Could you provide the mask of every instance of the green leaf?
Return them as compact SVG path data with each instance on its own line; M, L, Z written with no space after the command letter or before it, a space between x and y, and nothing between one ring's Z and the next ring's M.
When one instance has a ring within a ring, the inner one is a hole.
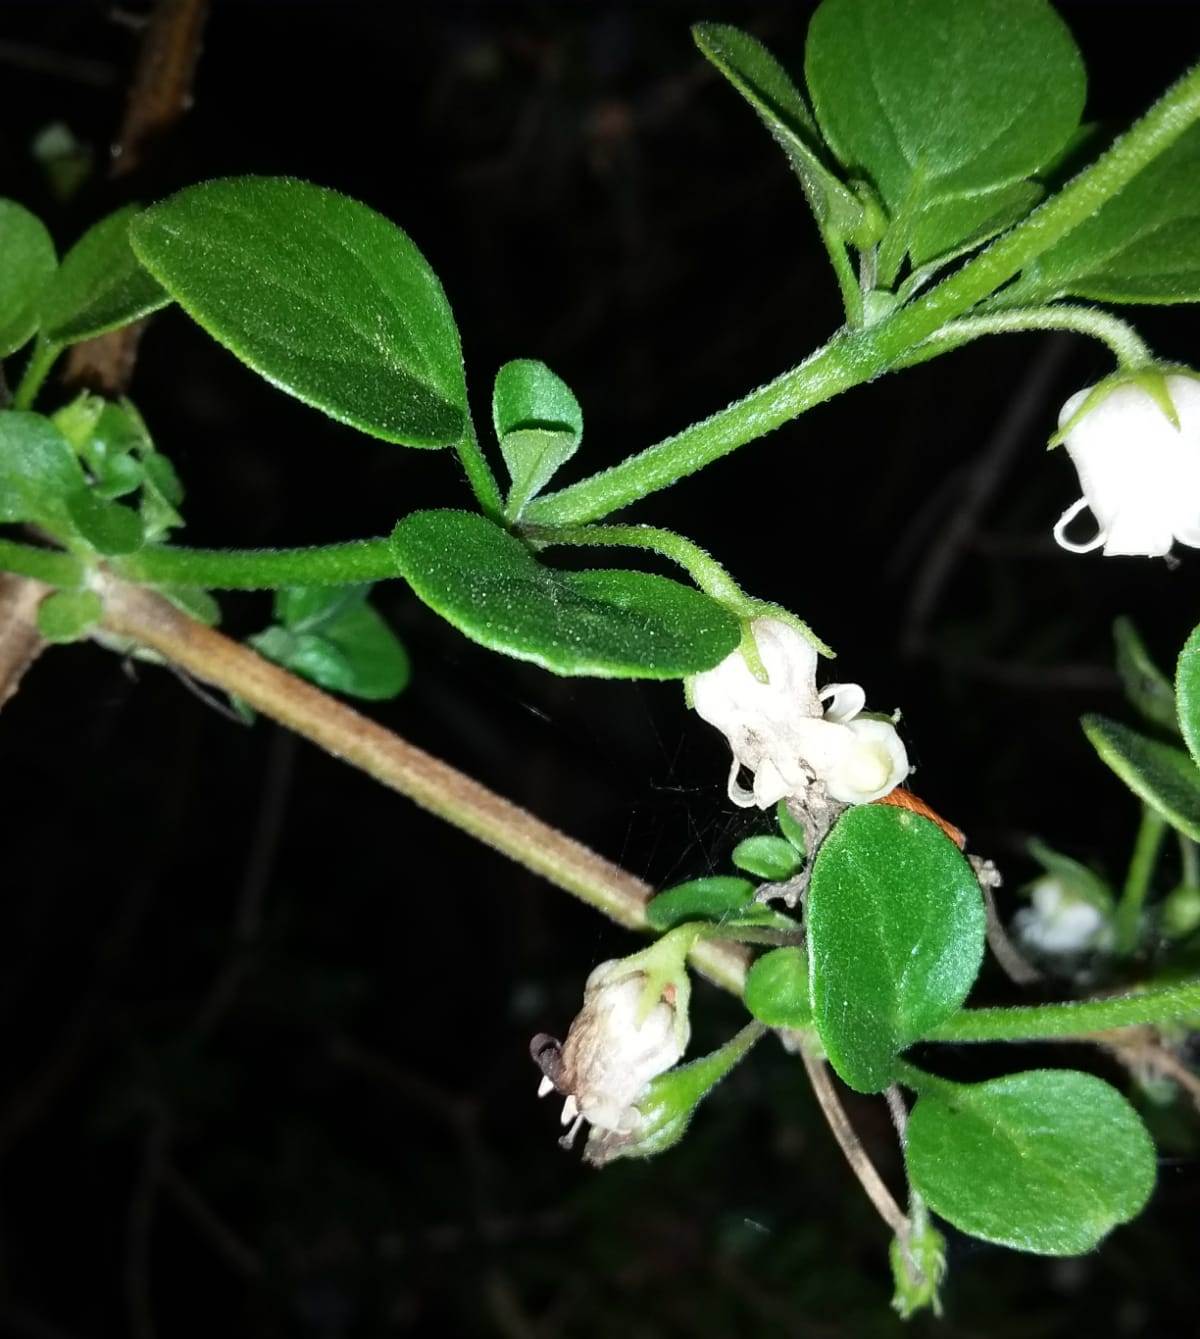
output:
M801 182L818 222L831 228L839 236L864 247L874 241L864 203L821 160L825 145L804 97L781 65L757 39L728 24L698 23L691 29L698 48L744 97L783 150Z
M131 553L142 547L146 537L142 521L138 512L117 502L106 500L87 486L72 491L65 499L68 516L76 533L99 554L113 556Z
M56 262L55 248L46 229L36 217L11 200L0 199L0 336L0 358L7 356L25 344L36 333L38 305L42 293L54 273Z
M996 212L998 190L1022 181L1054 161L1078 126L1086 87L1083 65L1071 35L1046 0L823 0L809 27L805 72L819 125L835 154L848 169L870 177L894 220L883 245L899 261L920 225L920 255L950 250Z
M804 949L797 947L785 947L770 951L757 959L748 972L744 988L744 1001L753 1016L768 1026L804 1029L812 1026L812 1009L810 1001L807 957Z
M749 906L754 897L754 886L750 881L732 876L712 876L686 882L665 890L649 900L645 910L647 922L654 930L665 931L685 922L695 920L722 921Z
M242 177L214 181L186 189L141 213L131 229L131 242L140 259L190 315L218 341L273 384L336 419L386 441L435 448L460 441L467 426L467 398L458 333L440 281L405 232L369 208L338 193L290 178Z
M82 639L103 615L103 606L99 596L91 591L59 591L47 596L38 607L37 618L38 630L46 641L54 643L69 643Z
M507 503L507 516L515 519L562 465L574 455L580 443L583 429L582 412L571 390L542 362L524 359L505 363L497 374L493 394L493 424L512 482Z
M367 602L368 586L332 588L291 588L277 593L274 612L284 626L270 628L249 641L264 656L324 688L370 700L384 700L397 695L407 684L411 672L407 654L390 627Z
M1193 840L1200 840L1200 772L1191 757L1181 749L1147 737L1119 723L1097 715L1086 715L1081 721L1085 734L1101 758L1136 795L1160 813L1168 823Z
M40 415L19 411L0 412L0 522L38 521L54 529L61 526L67 516L63 498L85 484L83 472L68 442L49 420Z
M156 586L157 591L168 601L187 614L207 626L216 626L220 623L221 611L218 601L210 592L199 587L174 585Z
M1031 181L1019 181L987 191L939 197L931 201L913 223L908 249L913 265L922 265L938 259L946 261L963 252L981 244L1011 226L1030 212L1044 194L1044 188Z
M942 1084L921 1093L907 1125L907 1164L912 1183L933 1210L961 1230L987 1241L1038 1254L1061 1256L1082 1254L1094 1248L1111 1229L1134 1218L1146 1204L1155 1182L1155 1149L1140 1117L1113 1087L1086 1073L1036 1069L973 1085Z
M735 846L731 858L734 865L760 878L775 881L784 881L792 877L802 867L803 859L790 841L771 835L761 835L744 839Z
M1176 670L1175 691L1178 713L1178 725L1193 759L1200 765L1200 625L1190 635L1180 653Z
M1004 296L1017 304L1071 295L1102 301L1140 303L1168 303L1200 300L1200 125L1193 125L1086 221L1038 257Z
M1151 723L1174 732L1178 730L1175 695L1170 681L1155 664L1131 620L1122 616L1115 621L1113 629L1116 648L1116 664L1126 695L1133 706Z
M817 853L807 894L807 932L814 1021L831 1063L846 1083L862 1092L880 1091L894 1080L897 1055L961 1006L979 970L984 948L985 916L978 880L956 845L935 824L912 813L888 806L862 805L845 813Z
M129 223L138 213L138 206L127 206L94 225L67 253L53 279L43 293L40 308L41 334L54 344L75 343L128 324L166 305L171 299L154 277L141 265L129 246Z
M626 678L681 678L714 666L740 644L738 619L705 594L663 577L642 572L609 570L563 571L539 563L521 541L476 513L442 510L412 513L397 525L392 536L398 567L418 597L473 641L516 658L529 660L557 674Z

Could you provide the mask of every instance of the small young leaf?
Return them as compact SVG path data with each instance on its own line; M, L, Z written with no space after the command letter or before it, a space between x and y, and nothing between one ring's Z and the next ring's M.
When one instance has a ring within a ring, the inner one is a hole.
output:
M786 798L779 801L776 807L776 820L781 834L803 858L806 857L808 841L806 833L801 823L797 821L788 808L788 802Z
M49 420L40 415L19 411L0 411L0 522L34 521L43 523L54 529L62 524L66 515L64 497L84 485L84 475L69 443Z
M868 214L861 200L821 160L825 146L805 99L782 66L757 39L728 24L698 23L691 29L698 48L744 97L783 150L801 182L818 223L829 225L838 236L866 247L876 239L868 234Z
M1116 666L1129 701L1152 724L1174 731L1178 730L1175 696L1171 683L1154 662L1131 620L1122 616L1115 621L1113 630L1116 647Z
M583 427L582 412L571 390L542 362L525 359L512 361L499 368L493 391L493 424L512 482L507 503L507 514L514 519L566 461L572 457L580 444Z
M770 1027L807 1028L812 1026L812 1010L809 994L808 965L805 950L798 947L784 947L770 951L757 959L748 972L744 989L744 1002L753 1016Z
M50 236L40 221L21 206L7 199L0 199L0 334L0 358L6 357L26 343L36 331L39 299L55 271L56 255Z
M652 929L665 931L690 920L721 921L745 909L753 900L754 886L750 881L732 876L713 876L689 881L665 890L650 899L646 906L646 920Z
M127 324L165 306L171 298L132 253L129 243L129 226L139 207L130 205L98 222L68 251L54 277L41 296L40 320L42 336L56 344L76 343Z
M130 238L136 254L178 302L209 334L273 384L334 418L384 440L420 447L439 447L459 442L466 427L467 399L458 332L441 283L406 233L368 207L330 190L289 178L244 177L219 180L188 188L143 212L134 222Z
M1059 1256L1080 1255L1094 1248L1111 1229L1134 1218L1146 1204L1155 1181L1155 1149L1138 1114L1115 1089L1092 1075L1064 1070L1035 1070L972 1085L941 1085L921 1094L908 1122L906 1159L912 1183L933 1210L962 1231L991 1242L1034 1253Z
M368 586L333 588L292 588L280 591L275 598L275 613L284 626L270 628L249 641L262 655L326 689L371 700L385 700L398 694L407 684L410 672L407 653L389 626L367 602Z
M103 615L103 606L99 596L91 591L57 591L48 596L40 603L37 613L38 630L46 641L54 643L69 643L82 639Z
M1200 124L1192 126L1087 220L1038 257L1004 295L1006 303L1041 302L1069 294L1103 302L1166 303L1200 301Z
M1193 759L1200 767L1200 625L1190 635L1180 653L1177 664L1175 686L1178 714L1178 725Z
M844 813L817 854L807 895L807 932L814 1022L833 1066L848 1085L864 1092L880 1091L894 1080L896 1056L961 1006L978 972L984 949L985 915L978 881L956 845L933 823L910 812L886 806L861 805Z
M398 523L392 537L398 567L418 597L473 641L519 659L529 660L557 674L626 678L681 678L714 666L740 644L739 621L709 596L664 577L637 571L563 571L540 564L519 539L477 514L451 510L415 512Z
M1200 840L1200 771L1191 757L1181 749L1147 737L1119 723L1097 715L1086 715L1081 721L1085 734L1101 758L1136 795L1160 813L1168 823L1193 840Z
M1085 89L1084 67L1068 29L1044 0L823 0L811 23L806 51L806 75L818 122L833 151L850 170L867 173L880 192L898 235L889 248L898 259L911 244L915 221L922 220L922 254L948 250L981 225L995 198L964 211L965 196L986 196L1029 177L1053 161L1078 127ZM936 218L948 196L944 219Z
M143 524L138 512L117 502L107 501L87 486L72 491L65 499L68 516L75 531L85 542L102 555L113 556L131 553L142 547L145 537Z
M217 626L221 618L221 610L218 602L209 591L197 587L173 585L158 586L156 591L172 604L206 626Z
M770 835L760 835L744 839L735 846L731 858L734 865L760 878L775 881L784 881L792 877L802 867L803 859L792 844L783 838Z

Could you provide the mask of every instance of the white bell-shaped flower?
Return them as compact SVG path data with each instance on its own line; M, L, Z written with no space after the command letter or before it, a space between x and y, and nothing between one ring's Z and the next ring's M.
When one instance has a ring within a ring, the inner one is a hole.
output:
M857 684L830 684L818 693L816 685L817 652L799 631L778 619L758 618L750 626L769 680L764 683L755 678L740 650L691 681L692 704L699 715L727 736L733 755L728 789L730 797L738 806L769 808L785 797L803 795L814 781L823 782L827 796L844 803L867 803L886 794L903 780L909 769L906 752L892 722L860 717L866 697ZM737 777L743 768L753 773L753 789L742 788Z
M1047 955L1067 955L1105 947L1112 937L1110 923L1104 912L1096 905L1074 894L1059 876L1048 874L1037 880L1029 889L1031 905L1018 912L1013 923L1019 938L1032 949Z
M1177 427L1146 388L1131 379L1106 390L1096 404L1070 423L1094 388L1083 389L1067 401L1059 417L1060 428L1070 425L1062 439L1078 473L1083 496L1065 512L1053 530L1058 544L1076 553L1103 547L1105 555L1165 556L1175 541L1200 548L1200 381L1186 375L1165 376L1163 383L1178 416ZM1098 527L1095 537L1082 543L1067 539L1067 526L1084 508L1090 509Z
M562 1045L542 1034L532 1042L534 1058L544 1070L539 1096L556 1090L565 1096L561 1124L571 1126L568 1143L583 1120L602 1130L629 1132L636 1129L641 1118L636 1106L652 1079L672 1068L685 1051L690 1033L685 1009L677 1011L673 986L646 1008L647 972L631 967L628 959L603 962L592 971L585 985L583 1004Z

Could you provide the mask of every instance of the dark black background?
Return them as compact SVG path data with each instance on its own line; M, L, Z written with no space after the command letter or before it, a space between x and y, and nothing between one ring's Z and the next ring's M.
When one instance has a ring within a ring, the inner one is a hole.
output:
M32 1336L497 1334L515 1336L890 1335L885 1234L839 1159L795 1064L768 1042L702 1112L685 1144L657 1162L591 1173L555 1147L555 1112L535 1099L527 1036L567 1026L589 966L632 945L595 914L306 745L227 722L168 673L84 645L47 654L0 719L4 779L0 1125L0 1333ZM144 199L217 174L291 173L347 192L402 224L441 275L459 320L476 417L486 423L492 374L509 357L542 357L573 385L586 414L576 478L717 408L800 358L839 324L837 296L799 190L775 145L693 49L687 23L708 16L749 26L798 69L809 5L217 3L189 116L136 187ZM1032 873L1021 847L1034 832L1119 874L1137 821L1136 805L1092 755L1076 724L1081 710L1124 712L1111 666L1111 619L1129 612L1166 663L1197 619L1195 555L1178 564L1068 556L1051 544L1050 525L1077 492L1068 459L1042 451L1062 400L1109 369L1099 346L1034 336L992 341L849 394L628 513L681 529L726 562L749 590L797 610L839 651L838 676L862 682L877 707L901 706L920 792L1002 864L1012 890ZM415 662L411 689L374 715L659 885L719 868L754 820L728 810L723 742L685 712L677 687L559 680L471 645L395 584L376 595ZM410 508L467 503L455 459L367 440L271 390L173 310L145 336L132 394L185 480L191 544L294 545L383 533ZM945 1335L1191 1334L1198 1171L1187 1140L1169 1142L1152 1211L1088 1259L1056 1264L953 1238ZM63 246L121 197L101 174L68 204L55 201L27 151L36 130L60 118L104 160L137 40L105 4L0 4L1 189L42 213ZM1144 108L1196 53L1200 11L1144 2L1063 5L1092 71L1089 115L1115 128ZM1195 361L1196 315L1185 309L1146 312L1141 327L1164 356ZM694 1001L698 1048L737 1026L737 1008L705 987ZM851 1110L888 1175L898 1170L881 1104L852 1102ZM267 598L227 598L226 627L244 634L267 622ZM948 1056L940 1064L997 1073L1006 1056ZM1070 1058L1119 1080L1107 1062L1086 1052ZM980 997L1008 998L1002 980L986 975Z

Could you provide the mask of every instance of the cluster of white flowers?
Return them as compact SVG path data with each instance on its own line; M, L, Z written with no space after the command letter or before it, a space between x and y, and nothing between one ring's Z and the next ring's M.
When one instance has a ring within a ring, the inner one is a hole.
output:
M1046 874L1034 882L1029 889L1031 905L1019 911L1013 919L1013 928L1023 943L1033 950L1048 956L1067 955L1103 949L1111 945L1112 931L1109 919L1099 907L1072 890L1062 878L1055 874Z
M1172 421L1163 405L1136 378L1081 390L1064 404L1059 420L1065 446L1077 470L1083 496L1064 512L1053 532L1059 545L1074 552L1086 552L1102 547L1105 555L1166 556L1174 542L1200 548L1200 379L1178 374L1165 376L1161 384L1174 409L1177 423ZM1083 509L1090 509L1098 527L1096 535L1083 543L1067 539L1066 528ZM1096 391L1095 401L1084 413L1079 412Z
M819 691L816 686L817 651L797 629L775 618L757 618L750 627L768 680L757 679L739 650L712 669L695 676L690 683L692 704L697 713L725 735L734 754L727 791L737 806L769 808L785 797L803 797L814 783L821 783L828 798L847 804L863 804L883 797L902 781L909 772L908 756L892 722L862 715L866 695L857 684L831 684ZM744 789L738 781L742 767L753 774L753 789Z
M587 978L582 1008L572 1023L564 1044L542 1033L531 1042L532 1055L543 1071L539 1097L556 1090L565 1097L560 1123L570 1128L563 1142L569 1148L583 1120L598 1130L625 1133L636 1131L642 1120L636 1104L654 1078L672 1068L681 1059L689 1040L690 1030L685 999L678 999L679 987L669 984L656 1000L645 1000L649 976L629 958L600 963Z

